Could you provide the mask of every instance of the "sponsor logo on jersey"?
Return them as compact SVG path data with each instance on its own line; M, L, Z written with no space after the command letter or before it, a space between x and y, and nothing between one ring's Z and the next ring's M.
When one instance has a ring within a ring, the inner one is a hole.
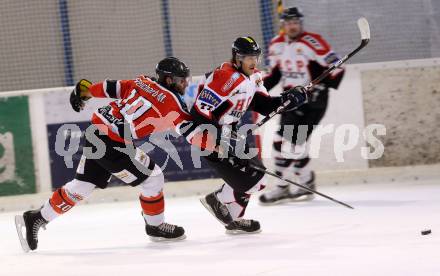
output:
M109 122L116 125L123 125L123 120L115 117L111 114L111 111L112 107L110 106L106 106L98 109L98 113L99 113Z
M320 42L316 39L313 37L309 35L307 35L303 37L303 39L309 42L315 49L316 50L324 50L324 48Z
M144 91L148 93L152 96L156 98L158 102L163 103L164 103L166 96L165 94L158 90L152 87L148 84L143 82L141 79L137 78L134 82L135 82L138 87L139 87Z
M231 78L225 83L221 89L222 92L226 92L232 87L236 80L240 77L240 73L236 72L233 74L232 74Z
M244 114L246 111L245 109L244 111L238 110L235 110L231 111L230 115L237 118L241 118Z
M304 72L293 72L283 71L282 74L284 78L299 79L304 79L306 77L306 73Z
M233 96L241 94L245 94L248 92L244 91L236 90L236 92L235 92L230 96Z
M204 88L200 93L198 98L201 102L215 107L216 106L220 104L221 100L214 92L206 88Z

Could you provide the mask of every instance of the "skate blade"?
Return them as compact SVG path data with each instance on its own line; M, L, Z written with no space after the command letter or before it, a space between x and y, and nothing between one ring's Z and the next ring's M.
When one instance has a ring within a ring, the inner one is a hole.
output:
M299 202L310 201L314 199L315 198L315 194L310 194L306 195L302 195L298 197L290 198L290 202Z
M186 235L182 235L182 236L174 238L170 238L158 237L149 236L150 240L154 242L164 242L162 243L171 242L175 242L180 241L186 239Z
M31 250L30 249L26 239L23 235L23 227L25 230L25 223L23 217L24 216L16 215L15 218L15 223L18 236L21 246L24 252L27 253Z
M279 205L287 203L298 202L310 201L314 199L316 195L312 194L308 194L310 195L303 195L296 197L292 197L284 198L280 200L272 202L263 202L259 201L259 204L262 206L272 206Z
M229 235L248 235L257 234L262 232L262 229L256 230L258 231L249 232L242 230L230 230L226 229L225 233Z
M281 204L291 202L292 199L288 198L284 198L276 201L270 202L263 202L259 201L259 204L262 206L272 206Z
M200 201L205 208L214 216L214 218L218 220L222 225L226 226L229 225L225 223L219 219L217 217L212 209L208 203L207 203L205 198L200 198Z

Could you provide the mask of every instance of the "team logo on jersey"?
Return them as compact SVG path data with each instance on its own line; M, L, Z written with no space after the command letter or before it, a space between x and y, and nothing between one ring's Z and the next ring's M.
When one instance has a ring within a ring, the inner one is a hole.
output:
M200 92L198 100L199 99L202 102L209 105L214 106L214 107L220 104L221 100L214 92L206 88L205 88Z
M257 78L255 81L255 83L257 86L261 86L263 82L261 78Z
M301 48L297 48L296 51L297 55L302 55L303 54L303 50Z
M221 89L221 91L225 93L226 92L229 90L240 76L240 73L236 72L231 76L231 77L223 86Z

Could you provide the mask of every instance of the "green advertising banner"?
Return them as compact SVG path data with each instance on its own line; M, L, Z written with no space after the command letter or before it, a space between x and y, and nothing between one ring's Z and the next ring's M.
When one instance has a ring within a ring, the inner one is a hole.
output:
M28 102L28 97L20 97L0 98L0 196L32 193L36 192L34 163L33 158L33 151L30 124Z

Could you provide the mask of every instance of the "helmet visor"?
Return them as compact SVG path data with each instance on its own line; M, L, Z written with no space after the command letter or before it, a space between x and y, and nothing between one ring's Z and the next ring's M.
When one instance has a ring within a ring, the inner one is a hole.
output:
M188 84L192 82L192 77L193 76L189 75L186 77L182 77L174 76L172 77L173 83L179 84L183 84L190 85Z
M261 60L261 54L255 54L249 55L237 54L237 58L238 60L246 63L250 63L255 62L257 64L259 64Z

